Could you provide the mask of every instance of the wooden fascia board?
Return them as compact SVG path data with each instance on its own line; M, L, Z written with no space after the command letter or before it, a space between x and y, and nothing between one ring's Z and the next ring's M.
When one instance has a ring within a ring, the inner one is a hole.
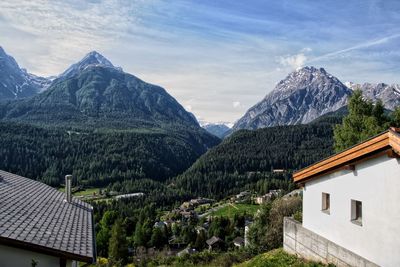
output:
M293 178L294 182L298 182L309 177L325 171L327 171L363 156L367 155L373 152L389 147L389 136L388 132L386 132L372 139L358 145L354 147L320 162L293 174Z
M390 147L389 149L385 149L380 151L376 153L371 154L358 159L351 162L351 164L340 166L337 167L326 171L315 174L316 175L309 176L297 182L296 182L299 186L303 187L307 181L313 180L322 176L337 172L338 171L348 170L349 171L354 171L355 169L355 165L359 164L366 161L382 156L386 155L390 157L393 151Z
M379 142L383 140L388 138L388 133L386 132L374 138L342 152L338 154L332 156L324 160L294 173L294 177L300 175L301 175L314 169L316 169L331 162L335 161L343 157L345 157L359 150L369 146L377 142Z
M389 132L389 143L392 148L396 153L400 155L400 134L398 132L391 130Z

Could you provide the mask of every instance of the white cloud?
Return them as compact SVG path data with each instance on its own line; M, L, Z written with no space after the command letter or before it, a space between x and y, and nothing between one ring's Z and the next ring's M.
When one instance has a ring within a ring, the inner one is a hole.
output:
M128 1L119 1L115 0L107 1L89 2L72 0L68 1L53 1L39 0L35 1L23 0L14 1L4 0L0 2L0 20L1 18L0 32L4 32L6 28L13 28L17 31L29 37L30 45L13 45L13 40L3 41L6 49L10 54L21 55L20 63L36 74L43 75L56 75L67 67L66 62L73 63L78 60L77 55L82 56L88 52L94 50L104 51L128 32L136 29L140 19L143 4L142 0ZM24 44L24 39L19 41ZM6 42L10 43L9 48Z
M360 44L336 51L328 53L312 59L311 61L315 61L322 60L329 58L333 58L341 55L355 50L367 48L379 45L384 44L394 39L400 38L400 33L396 33L385 37L368 41L361 43Z
M235 108L239 108L241 105L242 104L238 101L233 101L235 102L232 102L233 107Z
M304 53L300 53L295 55L290 55L282 57L279 58L279 63L283 65L284 66L288 66L292 68L293 69L297 69L303 67L306 61L307 61L307 57Z

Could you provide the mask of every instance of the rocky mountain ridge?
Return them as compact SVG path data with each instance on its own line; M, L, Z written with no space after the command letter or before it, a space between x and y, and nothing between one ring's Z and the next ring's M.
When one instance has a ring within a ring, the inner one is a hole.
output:
M18 64L14 58L6 53L0 45L0 101L8 100L12 100L30 97L48 88L51 83L51 80L46 78L41 77L28 73L24 68L20 68Z
M114 67L111 62L97 52L91 52L55 79L47 90L29 99L7 103L6 107L0 107L0 117L4 120L15 120L20 121L58 124L75 123L87 125L91 123L95 125L99 123L105 123L107 127L116 123L125 126L129 125L135 127L158 127L162 124L184 124L199 128L197 121L192 114L188 112L171 96L161 87L147 83L130 74L123 72L121 68Z
M320 116L338 109L346 104L348 96L353 92L335 77L328 73L322 68L318 69L313 67L305 67L297 71L290 73L285 79L281 80L271 92L260 102L248 110L244 116L236 122L233 128L234 130L243 129L256 129L266 127L284 125L304 124L310 122Z
M271 92L265 96L265 98L247 111L244 116L237 121L233 127L233 131L241 129L255 129L274 126L285 125L306 124L325 114L336 111L347 104L348 97L352 94L353 90L357 88L361 89L366 97L375 101L380 98L387 108L393 110L395 107L400 105L400 85L374 84L366 83L361 85L350 83L345 84L322 68L309 67L305 67L289 74L285 79L281 80Z
M349 82L345 82L346 86L352 90L359 89L363 92L364 96L374 101L381 99L385 105L386 109L393 110L400 105L400 84L396 84L374 83L366 83L360 84Z

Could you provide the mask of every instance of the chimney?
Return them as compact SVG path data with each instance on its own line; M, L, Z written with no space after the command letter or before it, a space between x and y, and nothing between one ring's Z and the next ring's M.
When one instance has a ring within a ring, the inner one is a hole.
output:
M72 200L71 187L72 175L66 175L65 178L65 188L66 200L67 202L71 202Z

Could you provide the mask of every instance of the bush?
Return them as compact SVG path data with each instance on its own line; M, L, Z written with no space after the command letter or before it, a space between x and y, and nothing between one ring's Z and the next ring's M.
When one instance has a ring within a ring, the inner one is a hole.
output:
M287 216L291 216L296 213L301 211L302 201L300 197L291 197L289 198L279 198L272 202L262 207L260 213L255 217L255 221L250 228L249 236L249 240L252 247L260 252L270 250L276 248L281 247L283 242L283 218Z

